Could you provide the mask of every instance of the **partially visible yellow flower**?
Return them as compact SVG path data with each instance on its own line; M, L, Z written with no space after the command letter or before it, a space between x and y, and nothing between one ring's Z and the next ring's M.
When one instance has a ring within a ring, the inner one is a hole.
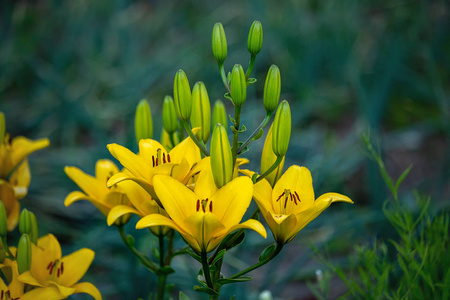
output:
M126 194L132 205L133 206L123 205L118 205L112 208L108 215L107 220L108 225L110 226L120 218L131 214L135 214L142 218L148 215L153 214L159 214L167 216L167 214L152 198L141 186L134 182L130 180L126 180L117 184L124 192ZM166 234L169 228L165 226L151 227L150 229L155 235Z
M111 177L120 171L112 161L105 159L97 161L95 169L95 177L87 174L75 167L65 166L65 173L85 192L75 191L70 193L65 200L65 206L69 206L73 203L80 200L88 200L100 210L103 215L107 216L110 210L117 205L129 205L129 201L123 190L117 187L108 188L106 184Z
M148 139L142 139L139 143L139 153L135 154L125 147L115 144L109 144L107 147L110 152L123 166L128 171L115 174L108 182L108 186L112 186L124 180L132 180L141 185L155 200L156 198L153 187L153 177L157 174L166 174L171 176L181 182L186 183L192 175L199 171L191 168L201 160L201 156L200 151L191 138L188 137L176 146L169 152L156 140ZM194 129L194 134L199 129Z
M32 258L31 269L20 275L18 279L22 282L37 287L23 295L19 300L51 300L64 299L75 293L86 293L90 295L95 299L102 299L101 295L97 288L92 284L87 282L78 283L91 264L94 258L94 253L91 249L84 248L63 257L61 251L60 244L52 234L41 237L38 241L38 245L32 245Z
M266 231L261 223L253 219L240 223L251 201L253 188L252 181L247 177L239 177L231 181L220 189L216 189L213 181L211 186L212 173L208 180L197 180L193 191L174 178L166 175L156 175L153 180L155 191L171 219L162 215L156 214L149 215L141 219L136 225L138 229L155 226L168 226L178 231L192 248L198 252L211 252L232 231L242 228L251 229L266 237Z
M277 243L282 244L290 242L297 234L301 230L310 222L316 218L319 214L334 202L343 201L343 202L354 203L351 199L346 196L336 193L325 193L315 200L311 174L307 168L294 165L289 168L281 177L275 185L273 189L268 181L264 179L254 185L254 197L262 213L270 228Z
M7 279L8 284L4 282L2 278L0 278L0 299L7 299L12 300L25 299L22 298L24 290L24 283L18 280L19 275L18 271L17 262L15 261L8 260L8 266L6 266L9 270L8 270L7 274L10 275ZM2 271L5 267L3 264Z

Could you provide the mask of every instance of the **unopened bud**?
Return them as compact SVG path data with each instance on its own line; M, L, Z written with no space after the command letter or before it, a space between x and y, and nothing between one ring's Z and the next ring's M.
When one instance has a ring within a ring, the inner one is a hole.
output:
M218 64L223 64L227 56L227 43L225 34L223 26L221 23L216 23L213 28L212 37L212 48L214 57L216 60Z
M5 237L7 233L7 217L6 210L4 206L2 201L0 199L0 235L1 237Z
M275 111L278 105L279 99L280 97L281 81L279 68L275 65L272 65L269 69L266 79L264 89L263 102L265 110L269 113Z
M247 85L245 75L242 66L238 64L237 64L232 68L230 87L231 95L233 103L235 106L239 107L243 105L246 99L246 91Z
M174 97L176 112L179 119L183 121L187 121L190 119L192 103L191 102L191 91L189 83L186 75L184 71L180 69L175 75L174 86Z
M135 116L135 131L136 139L138 144L141 139L151 139L153 135L153 125L150 107L146 99L142 99L137 106Z
M225 106L223 102L219 99L217 99L214 104L213 111L212 119L213 125L214 126L219 123L221 123L226 129L227 127L227 115Z
M20 234L31 234L32 228L32 222L31 218L30 213L27 209L23 209L21 212L19 220L19 230Z
M6 126L5 117L3 112L0 112L0 144L2 144L6 133Z
M166 150L169 151L174 147L169 134L163 127L161 135L161 143Z
M37 245L38 237L38 226L36 218L34 213L30 212L29 211L29 216L31 223L31 231L30 236L31 242Z
M200 127L200 131L196 134L205 144L209 140L211 128L211 112L210 103L207 91L204 82L197 82L194 86L192 93L192 102L191 125L193 128Z
M261 23L259 21L255 20L252 24L249 32L248 39L248 44L247 42L248 50L251 55L256 55L261 51L263 40L263 31Z
M277 158L273 151L272 146L272 139L273 123L270 128L266 137L262 153L261 162L261 174L264 174L275 162ZM284 156L281 162L275 170L265 177L266 179L273 187L280 177L281 177L284 165L285 160Z
M274 153L278 156L284 156L287 151L290 139L291 127L291 114L289 104L285 99L280 104L277 110L273 124L272 141L272 148Z
M173 98L170 96L166 96L164 97L163 106L163 126L165 131L170 134L174 132L178 129L178 121L174 103Z
M215 125L212 136L211 141L211 155L210 153L211 166L214 180L217 188L220 188L226 184L232 179L233 173L233 165L232 154L230 145L225 127L220 123Z
M21 274L29 270L30 270L31 264L31 242L30 237L26 234L22 234L22 235L18 243L17 252L17 261L19 274Z

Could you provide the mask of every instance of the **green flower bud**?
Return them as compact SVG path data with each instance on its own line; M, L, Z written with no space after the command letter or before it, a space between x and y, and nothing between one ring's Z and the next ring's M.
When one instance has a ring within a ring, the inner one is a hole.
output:
M163 126L165 131L170 134L174 132L178 129L178 121L175 108L174 102L172 97L170 96L166 96L164 97L163 106Z
M31 242L30 237L26 234L22 234L22 235L19 241L17 249L17 258L18 268L19 274L21 274L29 270L30 270L31 264Z
M226 184L232 179L233 173L233 165L232 154L230 145L227 134L226 129L221 123L215 125L212 136L211 141L211 149L210 158L212 171L214 180L217 188L220 188Z
M233 103L235 106L239 107L243 105L246 99L246 91L247 85L245 75L242 66L238 64L237 64L232 68L230 87L231 95Z
M265 83L264 90L263 101L265 110L269 113L275 111L278 105L280 94L281 81L279 68L275 65L272 65L268 71Z
M265 173L275 162L277 158L273 151L272 146L272 141L273 123L270 128L266 137L262 153L261 162L261 174ZM280 177L281 177L285 161L284 156L281 162L275 170L265 177L266 179L273 187Z
M217 99L214 104L213 111L212 119L213 125L220 123L226 128L227 128L227 116L226 109L223 103L220 99Z
M5 117L3 112L0 112L0 144L2 144L6 133L6 126Z
M142 99L137 106L135 116L135 131L136 139L138 144L141 139L151 139L153 135L153 125L150 107L146 99Z
M273 124L272 141L272 148L274 153L278 156L284 156L287 151L290 139L291 127L291 114L289 104L285 99L280 104L277 110Z
M174 147L169 134L164 128L162 130L161 137L160 141L164 148L169 151Z
M248 44L247 42L248 50L251 55L256 55L261 51L263 40L263 31L261 23L259 21L255 20L251 26L248 37Z
M179 119L183 121L187 121L190 119L192 103L191 102L191 91L189 83L186 75L183 70L180 69L175 75L174 86L174 96L176 112Z
M7 232L7 217L6 210L4 206L2 201L0 199L0 236L2 237L6 236Z
M227 43L225 34L223 26L221 23L216 23L213 28L212 37L212 48L214 57L216 60L218 64L223 64L227 56Z
M19 220L19 230L20 234L31 234L32 228L32 222L31 218L30 213L27 209L23 209L21 212Z
M205 144L209 140L211 128L211 112L210 103L207 91L205 86L203 82L197 82L194 86L192 93L192 103L191 124L192 128L200 127L200 131L197 133L197 137L201 139Z
M37 245L38 237L38 226L36 218L34 214L35 213L29 212L30 216L31 224L31 232L30 236L31 242Z

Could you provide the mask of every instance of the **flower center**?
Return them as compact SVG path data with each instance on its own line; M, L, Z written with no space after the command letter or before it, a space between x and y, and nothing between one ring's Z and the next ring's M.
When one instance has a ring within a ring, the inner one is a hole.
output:
M0 300L19 300L20 298L21 297L13 298L11 297L11 293L10 290L1 290L0 295Z
M213 207L212 201L208 201L210 200L207 198L202 200L198 199L196 205L196 210L197 212L201 210L205 213L208 211L212 213Z
M163 164L168 162L169 164L171 161L171 159L169 154L168 153L166 158L166 154L163 152L162 152L161 148L158 148L157 151L156 158L154 154L152 157L152 159L153 167L157 167L158 165Z
M281 212L286 215L291 213L294 207L300 203L301 201L299 196L297 192L295 191L291 192L290 189L285 189L283 193L277 198L276 202L280 202L280 212Z
M52 277L56 276L58 278L63 274L64 270L64 263L58 259L54 260L56 261L52 261L48 264L47 269Z

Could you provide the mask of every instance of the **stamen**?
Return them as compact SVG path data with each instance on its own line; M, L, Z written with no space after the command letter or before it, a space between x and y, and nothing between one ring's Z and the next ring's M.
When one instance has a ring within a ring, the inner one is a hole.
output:
M60 268L58 268L57 271L57 277L61 276L60 275Z
M62 261L60 265L61 275L62 275L64 271L64 265Z
M196 206L196 211L198 212L200 208L200 201L198 198Z
M171 161L170 154L167 154L168 161L170 164Z
M153 155L152 158L153 167L155 167L155 158Z
M52 262L49 273L51 275L53 271L54 265Z
M53 263L54 262L50 262L48 266L47 265L47 270L48 270L52 267Z
M166 160L165 153L163 153L163 163L166 163Z
M4 294L4 290L2 290L1 293L0 299L3 299Z
M213 210L212 205L212 201L210 201L209 204L209 208L210 212L212 212L212 208Z
M278 202L285 193L284 191L277 199L276 202Z
M301 202L300 198L295 190L294 193L296 196L299 202Z

